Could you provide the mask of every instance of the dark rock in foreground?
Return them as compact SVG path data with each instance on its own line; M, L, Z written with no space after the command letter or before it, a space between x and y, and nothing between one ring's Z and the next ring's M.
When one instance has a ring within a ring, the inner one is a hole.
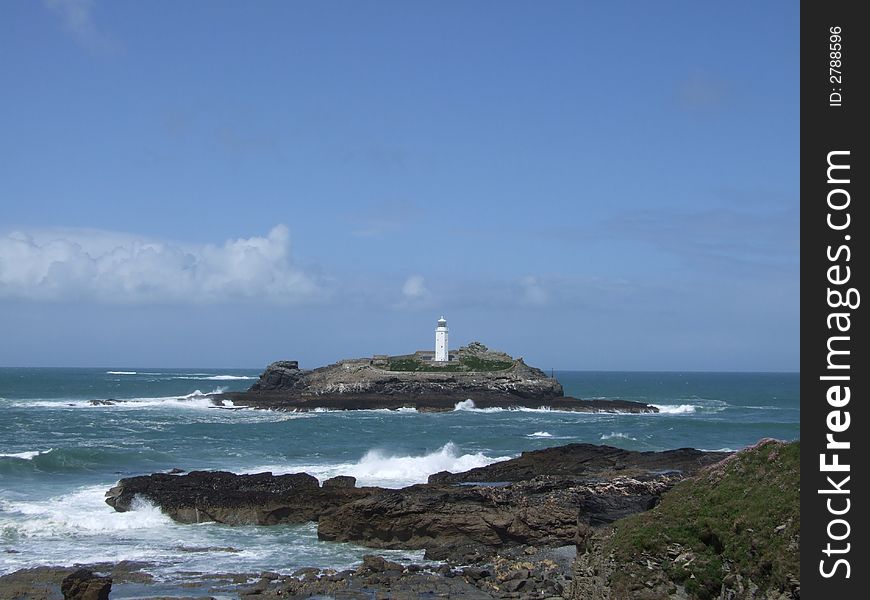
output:
M63 594L64 600L108 600L112 585L112 579L109 577L104 577L93 574L95 573L88 569L80 568L64 578L61 584L61 590Z
M212 521L232 525L250 524L267 525L315 521L322 515L345 503L368 495L372 490L349 487L335 487L321 488L317 479L305 473L274 476L270 472L251 475L238 475L228 472L194 471L183 475L173 475L162 473L123 479L106 493L106 502L118 511L131 510L137 497L150 501L175 520L186 523L195 523Z
M527 480L540 475L581 478L642 477L646 476L673 473L685 476L692 475L704 466L718 462L732 453L726 452L708 452L687 448L655 452L651 451L642 452L601 445L577 443L539 450L524 452L519 457L458 473L441 472L431 475L428 483L506 482Z
M687 449L664 452L638 452L582 443L525 453L517 458L459 474L441 473L432 476L429 483L398 489L356 488L352 477L339 477L327 480L321 488L316 478L303 473L275 476L270 473L251 475L197 471L184 475L156 474L123 479L107 493L106 502L120 511L132 509L136 496L154 503L175 520L188 523L212 521L228 524L273 524L318 521L318 536L324 540L349 541L377 548L426 549L432 559L491 553L493 549L522 545L555 546L573 543L579 511L586 523L605 524L625 516L650 509L675 482L728 455Z
M116 563L100 563L67 567L42 566L23 569L0 576L0 597L4 600L59 600L63 598L104 598L109 596L100 596L104 588L107 595L110 589L106 584L110 583L134 583L138 585L147 585L153 581L153 577L142 569L150 568L148 563L123 561ZM75 594L84 591L92 591L97 596L72 596L63 594ZM76 575L80 570L85 573ZM93 577L85 576L89 572Z
M594 484L583 484L567 479L541 477L504 486L462 486L425 484L392 491L386 490L343 506L321 517L318 524L318 538L332 541L348 541L375 548L410 549L426 549L429 559L455 559L463 562L466 557L490 554L496 549L524 545L553 547L574 543L578 511L594 523L608 523L622 517L652 508L660 496L679 478L663 476L646 482L625 478Z

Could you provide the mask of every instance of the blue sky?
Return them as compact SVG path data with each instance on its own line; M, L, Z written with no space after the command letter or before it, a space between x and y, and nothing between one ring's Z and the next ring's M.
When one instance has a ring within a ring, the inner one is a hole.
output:
M583 2L124 2L51 0L2 3L0 13L0 365L189 366L258 366L283 357L314 366L348 356L403 352L431 346L436 317L449 318L452 346L478 339L548 369L669 370L797 370L799 362L799 24L797 3Z

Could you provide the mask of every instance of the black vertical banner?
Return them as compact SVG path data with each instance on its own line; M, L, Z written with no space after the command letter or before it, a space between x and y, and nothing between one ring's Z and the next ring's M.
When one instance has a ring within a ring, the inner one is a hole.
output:
M867 122L870 117L870 98L865 89L870 70L867 49L870 38L870 22L858 16L861 3L816 1L802 3L801 10L801 469L801 597L806 598L866 598L870 575L867 548L870 544L866 522L870 499L865 491L870 489L870 421L870 397L870 363L867 358L868 336L865 299L868 262L866 237L870 235L870 213L867 209L870 169Z

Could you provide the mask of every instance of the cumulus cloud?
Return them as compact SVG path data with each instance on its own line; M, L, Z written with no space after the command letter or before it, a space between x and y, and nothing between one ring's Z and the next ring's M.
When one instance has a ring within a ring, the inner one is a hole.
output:
M43 301L88 300L111 304L198 303L245 301L262 301L276 303L296 303L314 300L324 295L324 288L317 279L294 264L291 257L289 231L284 225L273 227L267 236L227 240L221 245L195 245L150 240L128 234L101 231L65 230L54 232L12 232L0 237L0 297Z

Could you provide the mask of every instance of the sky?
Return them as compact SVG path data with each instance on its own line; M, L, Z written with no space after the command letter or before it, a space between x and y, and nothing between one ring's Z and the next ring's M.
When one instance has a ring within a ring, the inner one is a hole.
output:
M547 370L796 371L799 366L799 5L793 2L279 2L44 0L0 3L0 366L145 366L260 367L276 359L294 359L309 368L344 358L430 349L438 316L448 318L451 348L477 339Z

